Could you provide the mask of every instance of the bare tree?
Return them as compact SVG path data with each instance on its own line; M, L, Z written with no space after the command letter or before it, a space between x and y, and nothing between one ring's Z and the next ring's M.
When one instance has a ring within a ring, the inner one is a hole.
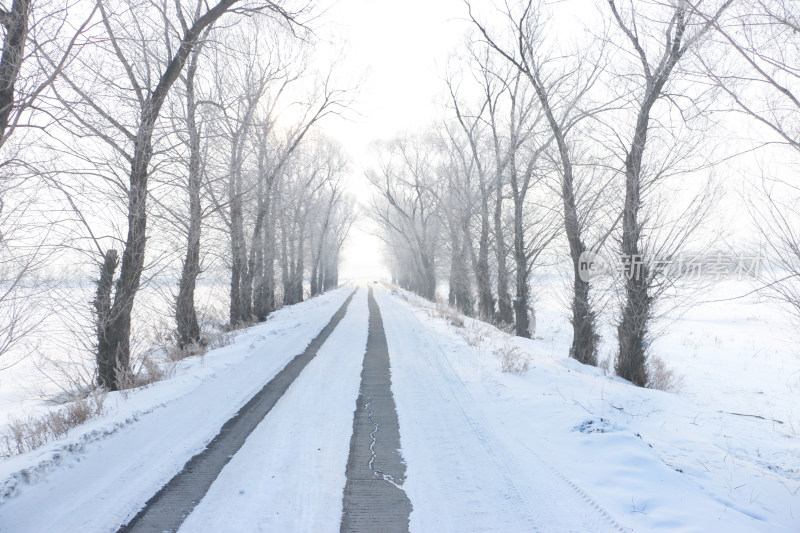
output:
M73 123L100 139L114 152L119 164L127 164L129 168L125 182L118 181L125 190L127 222L118 276L107 315L97 317L98 326L97 357L99 383L110 390L117 390L130 369L130 342L132 309L144 269L147 233L149 181L154 150L154 137L163 105L203 32L223 15L236 11L237 0L223 0L211 5L201 2L165 4L144 2L96 3L103 32L99 37L103 46L84 58L82 65L88 69L64 77L69 95L61 94L60 101ZM280 3L258 2L246 6L248 13L262 13L291 25L296 24L298 14L286 11ZM118 87L124 99L103 99L97 95L98 83L110 91ZM123 112L117 107L121 102L129 106ZM104 268L113 266L113 262L103 261ZM107 260L111 252L101 252Z
M281 132L274 132L273 152L268 160L262 159L259 168L258 180L265 196L273 192L273 185L285 168L310 131L325 117L342 112L349 104L349 89L342 89L335 86L333 75L336 68L335 63L324 77L316 78L317 82L313 88L307 102L294 104L302 107L300 118L290 127ZM248 265L248 271L243 293L245 300L252 298L252 280L258 269L256 265L256 254L264 256L266 252L260 245L265 242L261 234L274 232L272 228L264 228L268 221L270 204L266 197L260 201L256 215ZM314 168L314 172L324 172L330 180L338 173L337 169L341 163L330 159L323 159ZM297 274L300 278L299 284L295 281L292 304L302 300L302 285L303 271L302 258ZM272 124L261 130L261 135L271 135L275 122L271 120L266 124ZM267 307L262 304L257 304L260 310ZM321 141L317 140L313 144L320 146ZM269 252L274 248L269 244ZM266 139L262 139L261 144L265 143Z
M50 236L46 221L35 221L29 214L37 193L37 159L30 154L30 139L17 143L12 142L15 132L23 128L29 133L46 122L46 113L35 113L35 106L73 56L83 33L92 24L96 7L77 21L68 16L74 3L61 4L44 1L34 3L29 0L13 0L0 6L0 30L2 34L2 49L0 53L0 356L9 352L35 329L35 289L31 286L23 287L25 279L31 279L36 270L48 260L49 252L41 236ZM52 57L52 68L43 69L40 64L43 54Z
M520 71L512 66L502 69L491 63L490 47L484 47L485 54L473 56L481 73L483 91L487 98L487 119L491 140L491 151L494 161L496 191L495 204L495 226L498 272L498 313L500 322L514 323L517 336L529 337L532 332L531 315L533 311L531 299L530 278L539 257L558 235L555 226L557 212L541 202L532 202L530 192L543 184L549 170L543 165L544 155L552 144L553 136L542 130L544 116L527 80ZM507 296L504 234L508 230L502 225L503 184L507 181L513 208L511 219L513 241L511 252L514 262L515 284L515 298L507 302L508 310L500 303ZM513 319L508 319L508 313L513 313ZM493 99L489 97L493 92L497 93Z
M643 82L632 103L635 116L633 131L624 157L625 196L622 219L621 252L628 270L625 277L625 301L618 330L619 349L616 364L616 374L640 386L645 386L648 380L647 367L648 326L652 318L653 295L650 290L653 276L644 257L643 242L645 226L639 216L643 203L643 189L656 181L649 175L643 162L649 133L652 127L652 115L655 104L666 96L665 89L675 70L676 65L710 28L710 24L693 15L686 2L665 6L666 18L663 23L641 14L633 7L621 12L616 0L607 0L614 20L638 58L641 69L637 74ZM717 18L733 1L729 0L719 6L713 18ZM656 59L651 59L654 47Z
M228 229L231 246L230 325L235 326L255 319L264 320L274 308L275 213L278 208L274 195L279 194L281 177L306 136L319 122L329 115L339 113L349 105L349 89L338 88L334 79L336 64L326 73L312 72L307 66L308 46L288 47L276 54L276 46L267 46L272 51L266 54L256 32L250 31L236 37L242 57L240 70L232 68L223 61L217 61L216 86L220 101L224 101L235 86L228 103L220 106L226 136L230 144L227 188L224 200L217 198L221 216ZM293 303L302 299L302 272L298 291L295 287L288 296ZM293 115L294 120L290 122L280 115Z
M572 311L573 339L569 355L585 364L596 365L598 336L595 313L591 306L590 283L580 277L580 257L588 248L585 242L585 229L586 215L580 212L575 190L581 184L576 182L576 157L570 142L570 136L577 122L597 111L579 108L589 90L594 86L602 69L601 52L593 57L587 55L561 56L562 65L555 64L542 50L543 12L542 2L529 0L519 15L515 15L509 6L504 14L509 24L512 38L509 45L504 44L474 15L472 3L467 2L471 19L490 47L512 64L527 78L534 90L555 142L561 179L560 192L563 208L563 223L572 263Z
M312 249L311 259L310 290L311 296L315 296L325 289L324 270L329 267L330 261L328 255L338 249L331 246L336 236L337 210L345 198L345 192L342 179L346 168L346 160L340 148L331 141L326 141L331 146L321 154L328 160L324 162L323 190L320 195L318 205L317 218L312 236L312 241L316 241Z
M309 295L314 296L338 283L338 265L340 249L353 221L352 201L344 193L344 174L348 167L348 161L340 145L324 135L316 134L306 138L285 166L275 193L276 208L279 215L280 245L280 261L284 304L292 304L303 300L305 295L304 280L309 279Z
M446 151L449 157L442 165L442 173L448 183L438 200L443 222L446 226L449 237L449 253L450 265L448 275L448 302L462 313L469 316L474 314L469 265L469 241L472 237L470 230L470 221L472 217L474 200L473 195L471 158L464 159L463 155L470 153L467 147L458 145L459 139L446 134L441 143L447 145ZM445 128L446 133L453 130Z
M251 132L257 128L258 116L261 106L267 106L267 116L276 103L277 97L288 84L297 78L288 67L289 58L274 50L263 50L263 31L259 31L258 20L249 25L250 31L243 29L229 38L228 46L238 51L240 60L233 66L223 59L221 49L214 63L216 91L229 144L226 199L227 213L226 222L228 226L231 249L230 324L234 326L249 321L252 313L251 282L248 271L248 246L245 228L245 207L246 199L253 196L251 183L245 183L246 159L254 150L251 140Z
M11 0L11 7L0 6L0 25L3 35L0 57L0 150L4 146L16 129L22 124L25 117L39 98L50 86L81 45L79 39L94 22L97 6L93 7L77 25L67 24L69 13L77 2L62 4L44 1L34 3L29 0ZM46 68L39 64L44 60Z
M458 159L463 162L461 171L466 176L474 173L477 198L478 229L477 250L473 238L466 238L466 246L469 251L474 270L478 295L478 315L483 320L493 319L495 314L495 303L492 288L489 264L489 257L491 249L490 234L491 229L490 208L492 193L497 191L497 184L503 171L502 167L493 170L492 160L483 156L487 149L486 120L484 116L493 110L500 92L492 86L497 82L486 74L480 81L483 92L475 110L469 110L459 98L452 80L448 80L448 87L456 123L465 139L464 147L454 139L455 132L449 134L453 149L467 149Z
M697 2L689 2L694 14L712 25L721 49L732 53L725 56L733 58L732 65L726 69L701 55L696 55L705 68L705 72L730 99L734 108L772 134L769 144L775 141L800 156L800 129L797 124L800 113L800 76L797 67L800 56L800 4L787 0L751 0L735 4L722 18L706 13L707 7ZM792 179L766 172L754 189L759 193L749 198L751 215L760 233L770 260L762 269L766 291L788 305L796 318L800 319L800 220L800 188Z
M535 327L528 313L532 312L530 278L540 256L558 235L558 212L546 206L546 201L531 201L532 193L545 182L548 172L544 162L544 155L551 146L554 137L540 131L543 115L527 93L524 80L515 75L509 88L510 107L508 128L509 134L509 182L513 207L513 254L515 265L515 283L516 295L514 301L515 327L517 336L529 337Z
M385 145L376 147L384 149L379 161L379 169L367 171L367 177L377 191L373 198L372 215L384 232L382 236L393 255L392 275L401 285L431 300L435 299L436 281L436 267L435 258L441 221L438 203L440 196L438 174L441 164L435 141L428 136L397 139Z
M195 79L204 39L202 39L190 54L184 79L185 85L187 143L189 150L186 187L189 201L188 212L188 221L186 229L186 251L182 267L175 309L178 342L181 349L201 342L201 333L195 306L195 288L200 269L201 228L203 215L201 200L201 192L203 177L201 146L202 127L198 125L197 116L198 102L196 96ZM205 30L205 38L207 38L209 30Z

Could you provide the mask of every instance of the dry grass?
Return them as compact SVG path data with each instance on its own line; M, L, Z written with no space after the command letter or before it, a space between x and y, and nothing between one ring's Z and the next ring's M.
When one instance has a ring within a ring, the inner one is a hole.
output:
M193 343L182 348L176 344L170 346L165 349L166 358L171 361L176 362L189 357L198 355L201 356L205 354L207 350L205 345L200 343Z
M462 336L469 346L476 347L483 343L483 342L487 337L489 331L485 328L480 326L474 321L471 326L465 327L461 333Z
M61 407L44 414L36 416L30 415L22 419L15 418L10 420L6 429L0 436L0 452L4 457L23 453L37 448L53 440L61 438L67 434L70 429L100 415L103 411L103 406L107 393L99 389L86 396L75 398Z
M203 343L208 350L214 350L232 344L236 334L236 332L219 329L219 330L209 332L204 334L203 339ZM205 353L204 349L203 353Z
M496 355L501 359L501 370L505 373L511 373L519 375L524 375L529 369L529 356L521 351L517 346L510 344L506 344L495 350Z
M677 392L682 387L684 379L681 375L675 373L672 369L668 368L663 360L659 357L654 355L650 355L647 360L647 371L648 379L647 388L671 392Z
M456 327L463 328L465 323L463 317L443 299L437 297L435 311L437 316L444 319L454 326Z
M104 401L108 393L96 385L96 371L93 358L71 358L66 360L45 359L46 364L40 369L49 380L61 389L59 397L63 405L46 413L10 419L6 427L0 429L0 456L9 456L27 452L66 435L70 429L102 414ZM192 356L203 356L207 350L219 348L231 344L237 331L227 331L221 323L206 318L203 337L200 343L195 343L182 349L178 347L175 331L165 325L155 331L151 340L156 345L134 360L132 369L117 368L117 376L121 394L126 398L132 389L140 388L173 377L179 361Z

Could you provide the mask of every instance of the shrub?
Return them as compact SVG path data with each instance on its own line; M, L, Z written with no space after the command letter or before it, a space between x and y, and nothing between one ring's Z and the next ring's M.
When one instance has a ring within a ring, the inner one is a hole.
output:
M505 373L511 373L519 375L524 375L529 369L529 356L521 351L517 346L510 344L506 344L496 350L496 354L500 357L501 363L501 370Z
M473 347L477 346L482 343L485 339L487 335L487 330L477 325L473 321L473 325L463 329L462 336L469 346Z
M77 397L59 408L38 416L29 416L24 419L11 419L5 431L0 436L3 457L23 453L37 448L52 440L60 438L66 435L70 429L100 415L103 411L103 406L107 393L98 389L83 397Z
M464 321L463 319L456 310L449 306L447 302L437 297L436 306L436 314L441 318L446 320L453 325L460 328L464 327Z
M683 383L683 376L676 374L672 369L668 368L662 359L654 355L649 355L647 362L647 375L648 377L647 388L671 392L674 392L680 389Z

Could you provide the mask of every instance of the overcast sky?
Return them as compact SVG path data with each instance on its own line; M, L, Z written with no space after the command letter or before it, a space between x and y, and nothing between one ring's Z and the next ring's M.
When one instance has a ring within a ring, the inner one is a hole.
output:
M365 0L328 0L331 6L315 21L314 26L320 39L334 43L334 50L344 53L338 72L342 79L354 84L360 80L360 87L354 109L348 120L334 119L325 123L322 128L343 145L351 157L353 189L362 204L360 222L353 229L343 252L342 278L373 278L388 275L383 259L383 247L378 239L371 235L366 212L369 195L362 171L371 163L370 142L380 139L390 139L403 133L420 131L441 116L444 87L443 80L449 56L463 46L472 25L466 21L468 14L463 0L407 0L400 2ZM581 32L598 18L598 5L591 0L557 0L558 5L547 22L548 28L559 27L560 31L550 32L567 40ZM499 15L487 0L480 0L474 5L481 8L480 19ZM736 168L746 163L737 159Z
M444 90L443 78L449 57L464 44L467 32L471 29L464 0L407 0L403 1L347 0L329 0L331 5L314 24L320 38L338 43L345 42L344 57L340 70L344 77L361 81L358 98L349 121L329 120L323 128L345 146L352 159L354 190L362 203L369 199L363 171L370 161L369 144L376 139L390 139L403 133L419 131L435 121L442 113L437 101L441 103ZM343 253L342 276L346 278L371 278L389 274L382 262L383 248L377 238L370 236L363 207L361 221L353 230ZM550 20L551 24L575 26L576 20L594 13L591 0L561 0L569 4L568 9L561 9L558 20ZM480 18L492 11L489 1L481 0L476 6L485 9Z
M422 129L438 116L435 100L442 91L441 79L450 53L462 42L468 26L464 19L466 12L462 0L407 0L400 2L365 0L338 0L316 23L320 37L346 43L342 69L346 78L361 82L354 113L349 120L332 120L322 127L343 145L352 158L354 191L362 202L368 199L362 168L369 164L369 142L378 139L389 139L405 132ZM342 276L346 278L371 278L389 274L382 262L383 249L378 239L369 235L369 230L362 220L353 230L343 253Z

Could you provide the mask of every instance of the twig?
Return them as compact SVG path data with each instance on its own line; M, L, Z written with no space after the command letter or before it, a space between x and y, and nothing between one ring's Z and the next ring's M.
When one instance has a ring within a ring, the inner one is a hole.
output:
M747 417L757 418L763 420L769 420L780 424L784 424L784 422L780 420L770 418L768 419L764 417L759 415L747 414L733 412L721 411L717 412L722 413L729 414L738 416Z

